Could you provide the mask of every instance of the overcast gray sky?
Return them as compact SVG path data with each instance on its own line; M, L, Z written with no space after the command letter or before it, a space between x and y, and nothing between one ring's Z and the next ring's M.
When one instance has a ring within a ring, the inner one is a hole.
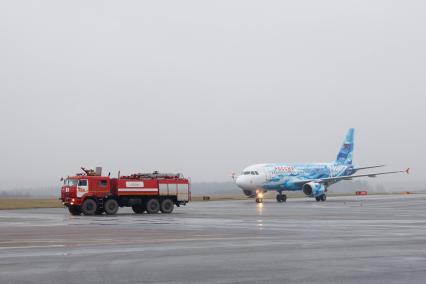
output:
M257 162L287 162L330 161L334 159L347 128L355 127L357 131L354 162L361 165L384 163L394 170L411 166L413 170L410 180L421 181L426 170L426 113L426 1L91 1L56 1L0 1L0 122L1 136L0 159L0 189L58 184L60 176L75 173L80 166L101 166L115 175L119 168L123 173L157 170L182 172L196 181L227 181L230 173ZM383 181L406 180L406 176L384 177Z

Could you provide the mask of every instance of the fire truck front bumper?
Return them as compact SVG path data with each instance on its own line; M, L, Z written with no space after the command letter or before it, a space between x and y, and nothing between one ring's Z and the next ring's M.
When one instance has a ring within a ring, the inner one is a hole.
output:
M62 201L63 205L68 207L69 206L80 206L81 204L81 199L79 198L66 198L62 199Z

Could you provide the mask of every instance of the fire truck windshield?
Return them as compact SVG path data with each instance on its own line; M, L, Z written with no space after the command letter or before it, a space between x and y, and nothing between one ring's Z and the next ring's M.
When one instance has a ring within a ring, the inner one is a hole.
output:
M78 180L76 179L66 179L65 181L65 185L70 186L77 186L78 182Z

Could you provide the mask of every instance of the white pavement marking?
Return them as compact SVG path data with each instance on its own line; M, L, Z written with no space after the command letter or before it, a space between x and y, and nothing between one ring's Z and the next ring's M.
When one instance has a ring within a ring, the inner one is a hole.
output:
M65 245L45 245L43 246L23 246L7 247L0 247L0 250L17 249L23 249L40 248L52 248L65 247Z

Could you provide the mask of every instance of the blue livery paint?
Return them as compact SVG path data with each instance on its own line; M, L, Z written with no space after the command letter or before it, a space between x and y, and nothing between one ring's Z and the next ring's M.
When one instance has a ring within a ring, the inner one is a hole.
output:
M352 164L352 159L354 147L354 129L350 128L347 133L344 141L335 161L331 163L302 164L283 164L285 163L268 164L264 165L266 179L261 187L266 190L270 190L283 191L287 190L292 191L298 191L302 190L303 185L302 181L350 175L354 173L354 168Z

